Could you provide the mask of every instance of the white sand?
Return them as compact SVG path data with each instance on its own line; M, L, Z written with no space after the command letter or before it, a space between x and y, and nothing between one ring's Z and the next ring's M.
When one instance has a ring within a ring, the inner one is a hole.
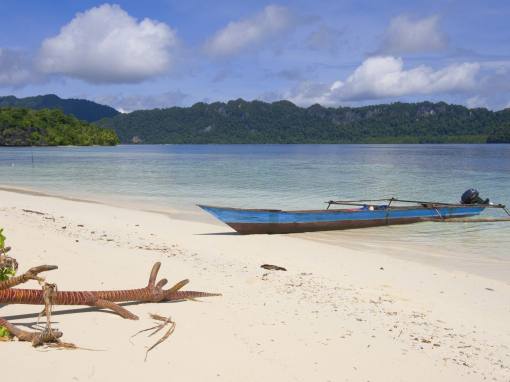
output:
M162 261L160 277L167 277L171 283L186 278L192 279L187 289L224 293L222 297L176 303L133 305L126 307L142 318L138 321L125 320L116 315L84 307L56 307L53 324L64 332L64 340L99 351L36 349L23 342L0 342L3 379L11 381L210 381L453 381L510 380L510 283L395 258L384 254L376 248L355 250L307 240L302 235L244 236L225 234L231 230L221 224L180 221L161 214L42 196L0 191L0 221L22 271L38 264L56 264L60 269L47 274L48 281L56 282L60 290L127 288L145 286L152 263ZM158 339L141 335L130 340L131 335L154 324L148 316L150 312L171 316L177 323L176 332L150 354L144 363L144 350ZM19 325L33 325L41 307L12 305L0 308L0 315ZM259 268L264 262L287 267L287 272L269 271ZM26 212L22 209L41 211L44 215ZM38 288L32 282L27 287Z

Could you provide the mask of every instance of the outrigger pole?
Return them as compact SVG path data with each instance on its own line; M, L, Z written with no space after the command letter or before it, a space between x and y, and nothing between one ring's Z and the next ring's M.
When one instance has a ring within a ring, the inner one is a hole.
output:
M390 197L392 198L372 199L348 200L331 200L326 202L328 205L326 209L329 209L331 205L340 205L363 206L371 206L374 204L368 204L374 202L388 202L388 208L391 204L393 202L409 203L420 204L426 207L444 206L451 207L463 207L468 206L473 207L496 208L503 209L509 217L510 216L510 212L504 204L467 204L455 203L435 202L427 201L407 200ZM506 218L495 218L496 220L491 219L489 220L485 220L481 219L473 219L468 221L506 221L510 220ZM450 221L456 221L451 219L450 219Z

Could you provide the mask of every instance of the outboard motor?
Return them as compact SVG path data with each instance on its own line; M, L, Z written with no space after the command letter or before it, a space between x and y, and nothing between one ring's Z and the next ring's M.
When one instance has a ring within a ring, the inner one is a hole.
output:
M484 200L479 196L479 192L475 189L472 188L467 190L462 194L461 199L461 203L466 205L473 204L489 204L489 199Z

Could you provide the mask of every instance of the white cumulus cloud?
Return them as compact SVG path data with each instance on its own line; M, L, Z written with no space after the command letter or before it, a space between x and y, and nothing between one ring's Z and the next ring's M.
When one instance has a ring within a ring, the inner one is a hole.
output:
M385 33L383 43L379 53L392 54L397 55L404 54L437 52L445 49L447 45L447 41L446 37L441 31L439 25L439 17L436 15L420 19L412 19L405 15L401 15L392 19L388 28Z
M250 18L238 21L231 22L224 28L220 30L210 39L205 43L205 50L212 56L229 56L235 54L248 47L256 45L273 37L276 37L290 27L293 23L292 16L289 10L282 6L270 5L265 7L263 11Z
M477 75L480 69L480 63L464 63L452 64L436 70L428 66L422 65L409 69L405 69L402 58L390 56L377 56L368 58L359 66L343 81L338 80L329 85L311 84L304 84L295 93L290 95L290 99L299 104L306 104L319 103L327 105L333 105L343 101L359 101L407 96L439 94L449 94L466 92L475 89L477 85Z
M44 40L39 51L38 64L40 71L49 74L60 74L85 80L94 83L125 83L138 82L166 72L171 64L171 52L178 44L175 32L166 24L146 18L140 21L134 18L117 5L104 4L76 15L69 23L62 27L59 34Z

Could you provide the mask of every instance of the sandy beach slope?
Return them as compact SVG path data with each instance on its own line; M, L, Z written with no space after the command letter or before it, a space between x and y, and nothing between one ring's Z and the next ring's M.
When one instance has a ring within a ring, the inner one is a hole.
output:
M60 269L47 274L48 281L56 282L60 290L127 288L145 286L152 263L162 261L160 277L167 277L170 283L189 277L188 289L219 292L224 296L194 301L126 306L141 318L130 322L110 313L84 307L56 307L53 324L63 331L65 340L91 350L35 349L25 342L0 342L2 361L2 379L10 381L212 381L510 381L510 283L391 257L374 248L370 251L350 249L307 240L306 235L241 236L233 234L228 227L217 224L176 220L162 214L36 195L0 191L0 222L22 270L41 264L56 264ZM144 359L145 350L158 338L131 335L154 324L148 316L151 312L173 317L177 324L174 334ZM0 307L0 315L19 325L34 325L41 307L12 305ZM264 262L284 266L288 271L269 271L259 268Z

